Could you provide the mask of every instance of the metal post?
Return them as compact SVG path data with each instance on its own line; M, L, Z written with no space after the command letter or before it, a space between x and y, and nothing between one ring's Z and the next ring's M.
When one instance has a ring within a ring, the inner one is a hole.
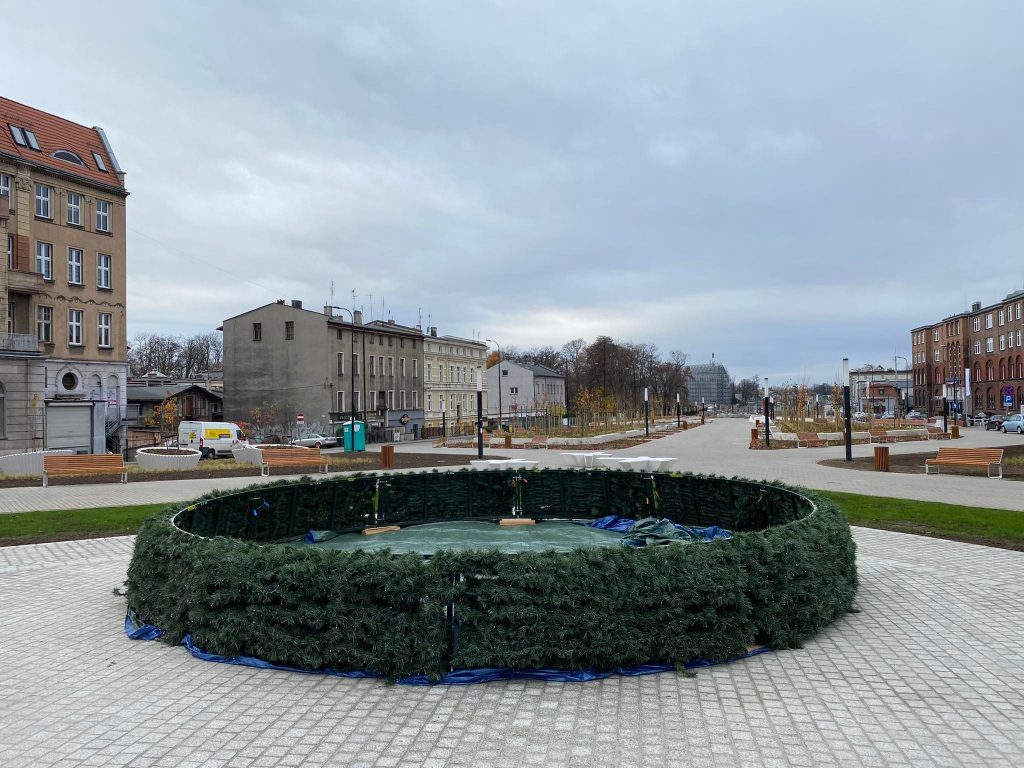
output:
M765 430L765 442L766 448L770 448L770 412L769 391L768 380L766 376L764 379L764 391L763 406Z
M344 307L334 306L328 307L333 310L341 310L349 313L351 325L350 330L350 378L351 382L350 393L350 436L353 452L355 449L355 431L356 407L354 395L355 391L355 363L354 359L355 349L355 323L353 310Z
M948 421L949 405L947 397L944 394L943 399L943 432L946 433L948 432Z
M482 410L483 406L482 373L482 369L478 367L477 370L477 437L478 459L483 459L483 419Z
M650 432L649 427L649 397L648 388L645 387L644 392L644 401L645 423L645 436L649 437Z
M844 410L845 440L845 460L852 463L852 435L851 412L851 398L849 380L849 358L843 358L843 367L844 383L843 388Z
M446 414L445 405L446 395L443 391L441 394L442 400L441 404L442 420L442 437L447 437L446 430Z
M677 428L681 427L681 414L680 395L681 394L677 393L676 404Z

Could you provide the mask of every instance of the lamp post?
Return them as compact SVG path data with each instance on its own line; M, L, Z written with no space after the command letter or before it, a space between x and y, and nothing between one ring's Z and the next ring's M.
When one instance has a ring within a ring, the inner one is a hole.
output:
M769 391L768 378L764 377L763 396L763 408L765 428L765 440L766 448L770 448L770 410Z
M441 399L442 429L442 437L446 437L446 402L447 398L445 393L442 391L440 395Z
M355 351L355 328L354 313L348 308L336 306L330 306L330 310L341 310L349 313L351 322L350 335L351 348L350 353L350 378L351 382L350 395L350 438L352 450L355 451L355 426L356 410L354 392L355 394L355 374L356 374L354 357Z
M650 433L649 428L649 394L648 389L646 386L644 389L644 401L645 423L645 436L648 437Z
M476 373L477 395L477 437L478 459L483 459L483 414L482 416L483 401L482 368L477 366Z
M676 402L677 427L678 429L681 425L681 414L680 393L677 393Z
M906 418L907 409L906 405L907 401L907 394L910 388L910 377L909 375L910 367L908 359L903 356L894 355L894 377L898 375L897 361L902 359L905 363L907 375L906 378L906 385L904 389L902 398L903 402L903 418ZM894 416L898 414L896 412L897 410L896 401L901 398L896 398L894 401Z
M502 418L502 383L501 370L502 355L500 347L497 341L490 339L485 339L486 342L493 343L497 348L499 357L497 362L498 370L498 374L497 378L498 382L498 403L499 407L498 420L499 432L503 431Z
M844 379L843 390L845 437L845 460L852 463L852 437L851 414L851 404L849 378L850 374L849 363L849 358L843 358L843 375Z

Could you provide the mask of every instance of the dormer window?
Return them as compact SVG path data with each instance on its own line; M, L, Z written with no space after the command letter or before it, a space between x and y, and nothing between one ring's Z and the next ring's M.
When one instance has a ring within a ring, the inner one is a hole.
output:
M41 151L39 145L37 141L34 133L30 130L24 128L24 133L27 140L30 148L36 151Z
M81 157L71 151L61 149L63 150L58 150L50 155L54 158L59 159L85 167L85 163Z
M97 168L101 171L106 172L107 169L103 160L101 156L97 152L92 152Z
M9 124L11 134L16 144L22 147L27 147L36 151L41 151L34 132L28 129L22 128L13 124Z

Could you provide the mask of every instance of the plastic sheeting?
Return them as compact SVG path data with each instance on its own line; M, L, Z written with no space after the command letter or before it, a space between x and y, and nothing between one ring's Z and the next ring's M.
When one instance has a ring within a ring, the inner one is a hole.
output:
M733 538L732 532L716 526L698 527L679 524L666 519L647 518L636 520L615 515L610 515L587 523L587 526L625 534L622 540L624 544L643 546L676 542L711 541L718 539L729 540Z
M646 664L633 667L601 672L590 670L569 671L550 669L532 669L486 668L467 670L454 670L435 682L424 675L406 677L395 681L401 685L467 685L508 680L538 680L550 682L586 682L608 678L614 675L637 676L675 671L678 667L668 664ZM201 660L257 668L350 678L379 678L383 676L367 671L339 671L328 668L315 670L276 665L255 657L245 656L227 657L204 651L195 645L191 635L186 635L182 643L193 656ZM129 612L125 618L124 626L126 635L131 639L144 640L156 640L162 635L162 631L150 624L138 625ZM721 661L695 659L684 665L687 670L711 666L757 655L772 650L768 645L749 649L746 653Z

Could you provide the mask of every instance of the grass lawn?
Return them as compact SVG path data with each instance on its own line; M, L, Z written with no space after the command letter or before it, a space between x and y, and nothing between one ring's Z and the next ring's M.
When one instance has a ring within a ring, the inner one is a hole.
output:
M0 515L0 546L5 546L52 541L135 534L144 520L156 511L166 508L168 504L148 504L144 505L16 513Z
M819 492L836 502L844 510L851 525L885 529L1016 550L1024 550L1024 512L1001 510L835 492Z
M1024 551L1024 513L900 499L820 491L842 507L852 525L884 529ZM169 506L164 503L132 506L16 513L0 515L0 546L134 534L143 520L155 512Z

